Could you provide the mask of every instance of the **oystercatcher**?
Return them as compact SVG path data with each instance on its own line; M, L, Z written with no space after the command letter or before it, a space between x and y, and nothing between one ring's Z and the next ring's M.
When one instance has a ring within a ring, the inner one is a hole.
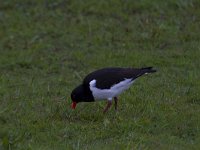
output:
M145 74L152 73L156 72L156 70L151 67L139 68L124 68L114 67L112 68L105 68L98 70L95 71L91 73L86 76L81 84L72 91L71 96L72 102L72 106L71 104L72 109L75 109L77 103L82 102L92 102L100 100L106 100L108 101L107 105L104 110L104 114L110 108L112 104L112 100L114 99L115 103L115 108L117 111L117 103L118 99L117 96L130 87L134 82L137 78Z

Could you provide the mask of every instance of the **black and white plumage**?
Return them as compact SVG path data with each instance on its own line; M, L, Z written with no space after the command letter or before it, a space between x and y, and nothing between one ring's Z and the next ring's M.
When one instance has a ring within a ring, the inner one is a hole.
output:
M117 109L117 96L130 87L134 82L137 78L145 74L156 72L156 70L151 67L141 68L124 68L114 67L112 68L105 68L98 70L95 71L87 75L84 79L81 85L74 89L71 94L71 98L73 102L72 104L72 108L75 109L77 103L80 102L91 102L101 100L108 100L108 104L104 111L105 112L109 109L112 103L113 98L115 102L115 109Z

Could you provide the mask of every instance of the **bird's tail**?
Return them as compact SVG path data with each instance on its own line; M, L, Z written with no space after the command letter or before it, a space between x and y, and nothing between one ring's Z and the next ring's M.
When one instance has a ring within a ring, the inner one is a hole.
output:
M153 73L157 71L156 69L153 69L153 67L144 67L146 68L141 68L141 69L145 74L148 73Z

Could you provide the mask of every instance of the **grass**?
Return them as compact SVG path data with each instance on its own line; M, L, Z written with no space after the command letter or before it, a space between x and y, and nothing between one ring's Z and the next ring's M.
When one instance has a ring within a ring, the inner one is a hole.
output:
M8 0L0 2L0 114L0 149L17 149L24 150L31 149L35 150L56 149L200 149L200 143L200 67L199 63L200 51L200 2L196 0L173 0L163 1L159 0L151 1L145 0L133 1L129 0L125 1L118 0L98 1L90 0L86 1L42 0L33 1L19 0ZM113 108L105 115L101 114L106 102L92 103L83 103L78 105L76 110L70 110L70 91L79 84L86 74L96 69L108 66L135 67L153 66L159 69L157 73L140 78L131 89L122 94L119 98L119 111L115 112Z

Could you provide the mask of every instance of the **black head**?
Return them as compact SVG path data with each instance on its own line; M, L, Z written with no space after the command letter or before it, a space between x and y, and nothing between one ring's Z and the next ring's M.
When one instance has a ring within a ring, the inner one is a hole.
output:
M75 109L77 103L82 102L89 102L94 101L94 99L90 90L85 87L81 84L82 85L80 85L73 90L71 94L72 106L73 109Z

